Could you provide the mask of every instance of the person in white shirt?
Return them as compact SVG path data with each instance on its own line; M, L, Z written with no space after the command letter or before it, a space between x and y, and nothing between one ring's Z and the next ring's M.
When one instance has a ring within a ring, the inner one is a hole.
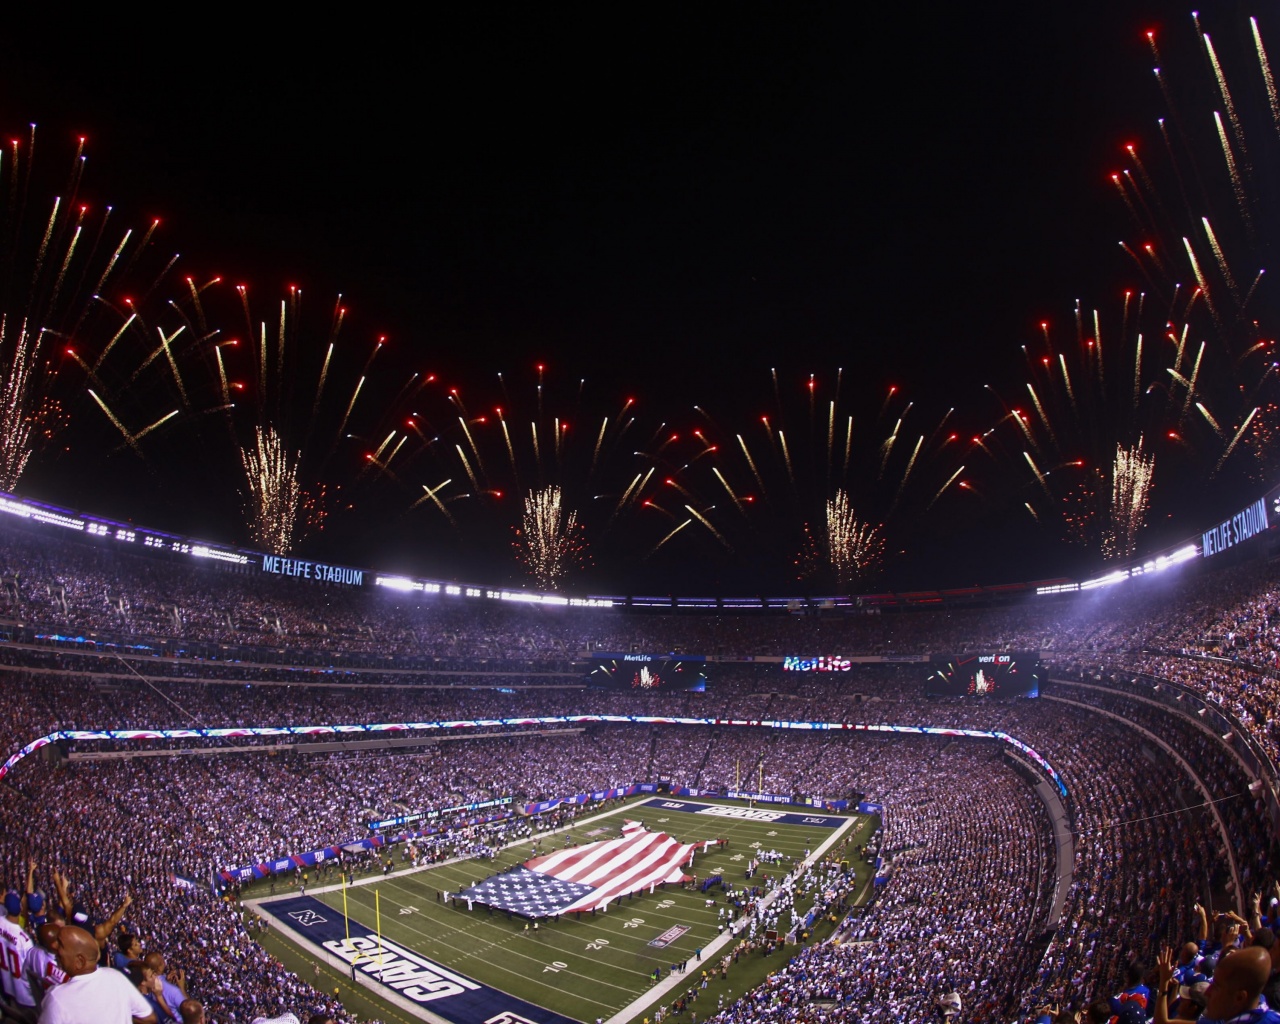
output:
M36 1021L36 1001L24 970L28 955L35 942L23 927L21 920L22 898L17 892L12 891L6 894L4 901L5 916L0 918L0 990L10 1006L9 1014L22 1021Z
M66 976L58 964L55 952L58 933L62 925L52 922L45 922L36 931L36 942L27 955L25 973L38 1006L43 1000L44 994L51 988L66 981Z
M93 934L72 924L61 929L58 936L57 961L69 980L50 989L45 996L39 1017L39 1024L156 1024L157 1018L149 1003L124 975L110 968L98 969L99 945Z

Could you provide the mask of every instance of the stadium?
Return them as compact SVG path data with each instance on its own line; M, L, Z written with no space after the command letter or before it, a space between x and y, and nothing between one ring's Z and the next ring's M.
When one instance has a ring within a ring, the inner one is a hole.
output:
M751 8L620 22L472 5L361 38L355 18L336 62L278 45L264 61L253 24L209 25L185 41L143 24L119 51L87 29L0 48L0 608L0 1019L6 1024L1055 1024L1280 1023L1280 382L1267 263L1279 208L1280 96L1265 47L1280 23L1216 11L1139 27L1125 4L945 11L905 23L898 11ZM121 201L100 195L82 119L98 118ZM1067 272L1094 298L1060 302ZM1153 115L1140 132L1112 98Z
M218 1020L246 1020L288 1009L380 1020L621 1020L696 1012L711 1020L901 1020L929 1016L941 997L958 992L966 1020L1025 1020L1042 1007L1125 990L1132 963L1147 971L1160 949L1234 914L1262 929L1275 880L1274 537L1267 531L1241 541L1229 566L1202 541L1104 579L1015 590L921 594L872 602L758 601L756 607L653 607L657 599L567 598L355 571L329 575L320 587L261 552L217 546L14 498L4 499L5 694L12 753L4 767L5 873L76 915L144 937ZM585 883L537 871L546 861L580 854L604 865Z

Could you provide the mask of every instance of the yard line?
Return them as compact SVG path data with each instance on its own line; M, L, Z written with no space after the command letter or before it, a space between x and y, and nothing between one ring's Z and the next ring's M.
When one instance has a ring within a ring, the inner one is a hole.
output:
M521 931L512 932L497 923L491 923L473 912L468 916L474 918L472 926L465 928L454 928L454 933L465 932L477 940L491 946L504 946L513 939L521 943L531 943L567 955L580 955L582 954L557 944L543 940L541 936L564 936L567 943L576 941L565 934L563 929L548 927L539 928L537 939L531 933L527 936ZM413 926L407 921L403 921L397 916L392 925L426 937L430 940L441 941L436 933L425 932ZM477 933L476 928L497 930L501 937L501 941L488 939L483 935ZM647 977L650 972L618 965L618 970L640 977ZM464 958L482 957L482 953L478 951L470 954L464 954ZM542 963L534 958L522 953L516 955ZM630 992L632 987L609 985ZM641 953L640 949L626 955L633 956ZM610 940L609 947L613 948L613 940ZM591 939L586 938L583 946Z
M549 982L544 982L539 975L527 975L507 967L499 961L483 961L487 967L512 976L521 982L537 987L546 988L596 1006L612 1010L616 1008L617 1003L608 1003L564 989ZM459 953L459 959L463 961L477 957L479 953L468 952L438 936L434 936L408 925L397 921L396 927L428 938L433 942ZM634 987L614 985L600 981L594 977L567 970L560 971L583 979L595 986L604 985L611 988L615 988L628 995L634 991ZM524 998L511 991L488 982L482 982L488 987L516 998ZM475 939L492 947L503 945L476 935ZM437 955L414 949L429 959L445 959ZM518 952L516 955L532 960L542 966L546 964ZM292 935L292 930L282 924L277 933L287 931ZM384 936L394 942L399 941L383 932ZM453 969L456 963L451 961L445 965ZM456 935L462 930L455 930Z

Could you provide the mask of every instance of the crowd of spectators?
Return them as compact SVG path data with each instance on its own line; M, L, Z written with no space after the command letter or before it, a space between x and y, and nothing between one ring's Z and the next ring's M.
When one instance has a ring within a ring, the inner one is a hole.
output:
M1053 844L1044 807L993 750L957 743L871 741L871 749L858 751L868 768L876 765L877 791L886 800L881 855L889 862L881 896L866 913L849 920L838 941L806 947L759 987L711 1019L728 1024L816 1019L878 1023L929 1019L938 994L961 988L971 1001L974 1019L1002 1019L1016 1010L1016 996L1035 975L1037 946L1031 939L1040 926L1055 880L1049 853ZM971 969L974 962L986 965L980 976Z
M504 678L516 685L576 681L584 651L677 651L727 658L818 652L894 656L981 649L1042 651L1056 669L1085 672L1125 672L1168 680L1191 688L1234 713L1274 759L1280 759L1280 730L1275 709L1280 702L1280 595L1272 584L1269 563L1194 576L1184 567L1151 579L1130 580L1124 587L988 607L953 607L878 615L629 614L617 610L549 608L340 586L297 586L295 581L131 553L114 542L80 543L0 523L0 614L34 635L115 637L115 652L135 655L111 666L115 673L159 674L148 642L170 639L234 646L238 654L257 649L277 661L291 649L300 659L362 654L382 659L381 682L408 685L467 685ZM196 664L164 657L162 675L286 682L306 676L265 666ZM793 690L795 696L837 700L839 683L810 677ZM374 669L367 657L363 673L331 673L334 682L364 681Z
M64 864L72 877L84 880L90 912L104 917L127 892L140 893L137 913L198 987L206 978L192 951L231 944L233 961L218 959L218 982L201 991L229 1022L247 1019L227 999L230 984L241 998L270 988L235 983L241 971L279 970L240 927L234 907L175 883L174 877L205 880L220 866L252 863L366 834L371 815L526 789L568 793L662 774L678 785L698 782L709 766L718 785L729 763L797 792L815 772L886 804L883 853L890 865L884 894L841 953L821 946L850 982L843 994L897 1008L923 1005L943 990L969 992L975 1020L994 1020L1018 998L1051 998L1096 981L1106 983L1119 967L1099 951L1112 937L1144 955L1187 923L1171 910L1233 883L1206 875L1224 860L1221 840L1189 791L1192 782L1117 721L1099 722L1082 706L1023 703L1006 711L1023 737L1058 765L1070 790L1076 837L1075 875L1063 920L1041 962L1027 938L1045 918L1056 879L1048 820L1029 788L999 759L998 744L955 739L838 733L818 741L801 733L754 728L600 725L555 741L559 756L551 760L540 737L477 738L410 753L369 752L358 755L249 753L212 759L183 755L76 761L55 770L39 763L17 771L0 791L0 828L22 840L9 847L3 870L17 878L24 846L40 863ZM1242 785L1239 768L1198 734L1166 725L1163 734L1203 779L1216 773L1223 787ZM903 975L899 957L937 968ZM1083 750L1075 739L1087 731L1093 743ZM254 996L249 1011L272 1009ZM1166 781L1156 788L1147 783L1153 771ZM976 950L981 936L991 937L992 948Z
M1238 909L1275 877L1275 837L1263 789L1214 730L1143 695L1155 686L1185 687L1231 713L1272 757L1280 753L1274 710L1280 695L1280 608L1267 565L1023 605L866 616L663 615L448 604L402 595L313 587L305 600L285 582L191 567L7 529L0 532L0 617L22 625L22 634L88 632L390 657L386 663L334 669L154 656L144 649L67 649L41 642L0 645L0 731L16 745L56 729L199 728L503 719L592 714L937 726L1005 732L1031 745L1060 772L1075 859L1069 880L1057 877L1054 828L1040 800L992 741L701 725L591 724L545 733L547 726L496 724L463 737L409 729L424 742L402 748L311 752L303 736L137 743L128 759L114 743L73 742L62 765L29 758L0 785L0 872L17 888L33 858L37 887L54 903L55 871L67 877L88 923L104 923L129 896L124 925L184 977L212 1021L239 1024L287 1010L343 1016L341 1007L265 953L232 898L214 896L207 883L221 870L365 837L369 820L501 795L536 800L639 782L876 800L885 805L881 851L888 865L876 902L841 928L842 941L804 948L764 985L715 1017L719 1022L923 1019L944 995L956 995L969 1022L1006 1020L1120 991L1133 963L1154 966L1160 948L1195 934L1198 904ZM1040 649L1058 678L1041 700L923 701L918 664L870 663L840 675L794 674L733 659L808 652L903 655L979 649ZM582 686L584 651L683 651L721 656L707 693L601 691ZM1066 886L1060 919L1045 927L1058 885Z

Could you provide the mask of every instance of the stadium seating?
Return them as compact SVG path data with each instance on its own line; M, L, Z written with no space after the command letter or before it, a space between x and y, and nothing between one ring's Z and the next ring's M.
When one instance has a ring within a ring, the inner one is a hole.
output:
M842 941L803 949L763 986L711 1018L726 1022L828 1020L923 1020L944 993L960 993L965 1021L1032 1019L1038 1007L1119 992L1131 961L1151 967L1160 947L1195 935L1194 902L1214 899L1242 909L1275 881L1273 803L1280 613L1268 566L1250 566L1101 593L980 607L879 615L646 614L604 609L547 609L268 583L216 567L202 570L26 529L0 529L0 614L11 642L0 646L0 729L13 747L57 730L231 728L597 714L924 725L1009 733L1035 749L1062 774L1075 847L1073 874L1057 928L1043 927L1056 880L1051 823L1027 781L991 741L667 724L591 724L557 737L554 759L537 727L489 726L454 742L336 750L321 736L63 742L57 758L25 757L0 785L0 871L18 889L34 859L37 887L51 894L55 867L67 876L90 918L102 922L130 894L125 923L180 968L214 1020L243 1022L288 1010L343 1015L340 1005L267 955L237 908L235 891L218 897L209 884L227 866L257 863L367 835L369 816L512 794L531 801L656 778L723 792L748 772L775 793L863 794L885 805L883 854L894 869L874 905L841 928ZM618 693L583 688L585 651L675 651L738 658L820 651L875 655L982 650L1041 649L1055 678L1039 700L923 701L918 665L880 661L835 677L778 673L729 659L717 666L707 692ZM1228 741L1189 705L1195 698L1241 731Z

